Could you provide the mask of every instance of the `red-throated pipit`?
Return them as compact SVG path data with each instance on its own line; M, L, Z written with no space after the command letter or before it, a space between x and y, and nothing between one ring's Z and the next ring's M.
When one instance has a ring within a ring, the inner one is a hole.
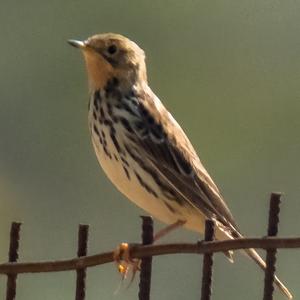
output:
M216 227L216 239L220 240L237 238L242 236L229 209L223 199L217 187L205 169L192 145L182 129L148 85L144 51L136 44L130 40L118 34L107 33L93 36L84 41L69 40L70 44L82 50L84 57L88 74L90 95L88 121L93 145L97 158L105 173L117 188L133 202L158 219L167 224L181 223L187 228L194 231L203 232L206 218L214 220ZM266 264L254 249L249 249L245 252L264 270ZM275 281L280 290L289 298L293 297L276 276Z

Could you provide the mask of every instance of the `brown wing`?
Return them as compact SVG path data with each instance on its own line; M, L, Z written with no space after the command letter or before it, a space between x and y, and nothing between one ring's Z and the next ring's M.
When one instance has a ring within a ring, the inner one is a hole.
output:
M142 151L139 156L146 160L155 167L165 184L168 184L178 198L178 201L187 201L189 204L203 212L208 218L215 217L225 225L233 229L238 229L230 211L223 199L217 187L203 166L193 147L184 132L175 120L150 89L145 94L137 96L139 104L138 109L140 118L135 121L133 127L136 134L137 142L142 146L138 151Z

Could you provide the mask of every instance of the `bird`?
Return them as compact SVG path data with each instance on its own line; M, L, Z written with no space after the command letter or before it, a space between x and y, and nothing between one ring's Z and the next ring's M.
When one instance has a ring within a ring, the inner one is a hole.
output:
M214 237L218 240L233 239L243 237L233 216L218 188L204 167L189 139L181 127L152 90L148 83L145 56L145 52L134 42L123 35L112 33L102 33L91 36L85 40L68 40L69 44L80 49L83 55L87 71L89 91L88 118L88 125L95 154L104 172L117 189L130 200L155 218L170 226L181 225L187 229L198 232L203 233L206 219L213 220L216 229ZM265 262L254 249L245 249L245 253L262 269L266 268ZM292 299L292 295L276 275L275 282L279 289L287 298ZM227 252L227 256L231 260L231 252Z

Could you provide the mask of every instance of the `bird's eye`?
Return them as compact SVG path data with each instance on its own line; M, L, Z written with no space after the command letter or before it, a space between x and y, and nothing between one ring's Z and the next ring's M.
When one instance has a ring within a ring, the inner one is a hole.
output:
M117 52L117 48L116 45L113 44L111 45L107 48L107 52L111 55L115 54Z

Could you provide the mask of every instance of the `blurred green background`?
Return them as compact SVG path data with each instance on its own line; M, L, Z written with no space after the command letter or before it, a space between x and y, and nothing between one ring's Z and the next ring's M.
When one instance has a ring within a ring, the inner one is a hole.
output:
M281 216L280 235L291 236L300 235L299 179L300 127L300 38L300 3L296 1L193 1L111 1L57 1L12 1L2 0L0 14L1 25L0 78L0 263L7 260L10 223L14 220L22 221L20 261L32 261L69 258L76 254L77 228L79 223L91 224L89 254L113 249L122 241L140 241L140 217L143 212L120 195L100 170L91 146L87 125L87 80L81 55L65 43L68 38L83 39L97 32L118 32L134 40L146 51L150 84L186 131L208 170L217 183L244 233L253 236L265 235L266 229L269 192L276 190L285 193ZM200 299L201 258L189 254L154 258L152 299ZM253 263L237 253L235 264L229 264L223 255L216 255L214 277L214 299L262 299L263 274ZM19 276L17 299L74 299L75 274L63 273ZM113 294L120 280L114 265L110 264L88 270L87 299L137 299L137 281L130 289ZM300 295L299 280L299 251L286 250L279 253L278 271L297 299ZM178 230L163 241L195 241L202 237L184 230ZM4 298L6 278L2 276L0 280L0 299ZM278 293L275 298L283 299ZM163 225L156 223L156 229Z

